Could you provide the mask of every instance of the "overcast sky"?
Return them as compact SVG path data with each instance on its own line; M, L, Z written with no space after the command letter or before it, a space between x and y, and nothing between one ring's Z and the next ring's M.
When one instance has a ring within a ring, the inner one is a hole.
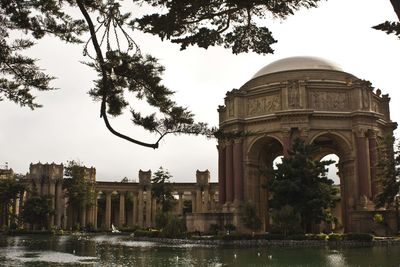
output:
M225 93L234 88L238 88L251 78L260 68L276 60L291 56L314 56L326 58L339 64L343 70L363 79L370 80L375 87L390 95L392 121L400 121L400 90L399 85L400 63L400 40L370 28L386 20L397 20L388 0L328 0L315 9L300 11L286 20L267 20L260 22L270 28L278 42L273 46L276 54L261 56L253 53L234 55L228 50L218 47L206 50L194 47L181 52L178 45L160 41L157 37L143 34L134 35L142 51L156 56L165 67L164 84L176 92L175 101L190 108L196 116L197 120L207 122L212 126L218 126L217 106L223 104ZM64 163L71 159L79 160L87 166L94 166L97 170L97 180L110 181L120 181L124 176L136 180L139 169L155 171L161 166L169 170L174 177L173 181L195 182L195 170L210 169L212 181L217 181L217 159L216 140L189 136L169 136L162 141L159 149L155 150L138 146L113 136L105 127L99 116L99 103L93 102L87 93L96 77L90 68L78 62L84 60L81 46L67 45L55 39L45 38L29 53L40 60L40 65L58 79L52 84L60 90L38 94L38 100L44 107L33 111L6 101L0 102L0 165L5 162L18 173L28 173L30 163L45 162ZM156 137L130 124L130 117L126 115L113 120L114 127L127 134L153 143Z

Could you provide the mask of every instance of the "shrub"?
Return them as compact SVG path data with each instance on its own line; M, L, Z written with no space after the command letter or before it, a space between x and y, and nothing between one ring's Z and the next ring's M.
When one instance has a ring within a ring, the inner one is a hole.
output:
M325 240L327 239L327 235L323 233L319 233L321 234L306 234L307 241L308 240Z
M258 240L259 239L266 240L284 240L285 238L283 234L269 233L265 234L263 234L257 235Z
M343 234L335 233L330 233L328 236L328 241L338 241L343 240L343 236L344 238Z
M288 236L284 239L291 240L306 240L308 239L306 235L304 234L296 234Z
M185 237L186 227L186 222L184 218L169 214L167 217L167 223L161 232L161 237L176 238L181 238Z
M238 240L251 240L252 238L252 236L248 234L244 234L234 233L233 234L225 235L221 236L221 240L229 241Z
M221 229L222 228L218 225L220 224L210 224L209 231L211 234L215 235L219 234L218 233Z
M159 237L160 233L160 231L158 230L151 230L153 229L147 230L139 230L139 229L135 231L134 234L137 237L151 237L156 238L154 237Z
M344 240L353 241L367 242L371 242L373 239L373 235L372 235L368 233L349 233L344 235Z

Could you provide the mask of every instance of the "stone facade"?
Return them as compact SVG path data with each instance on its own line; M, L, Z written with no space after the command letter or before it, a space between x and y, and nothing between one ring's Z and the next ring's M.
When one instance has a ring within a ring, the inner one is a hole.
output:
M151 171L139 171L138 182L104 182L96 181L96 169L83 167L85 173L84 177L88 182L89 188L93 193L93 197L88 205L82 208L70 205L66 191L62 186L64 178L64 168L62 164L45 164L39 163L30 165L30 172L22 180L26 186L27 190L16 202L22 207L14 212L16 216L22 208L24 203L32 194L49 195L52 201L52 206L55 212L49 219L49 227L54 227L62 229L70 229L87 226L96 229L110 230L112 225L121 228L131 228L136 227L149 228L155 226L156 215L162 211L151 192L152 185L151 180L152 175ZM218 201L218 185L210 182L210 174L208 170L204 171L196 170L196 182L190 183L171 183L174 199L173 212L177 215L182 215L186 212L195 213L205 212L210 213L217 211Z
M392 136L397 124L390 120L388 95L382 95L380 90L374 90L369 83L350 74L334 68L320 68L291 69L289 58L284 68L277 72L260 73L242 86L239 90L235 89L226 94L225 105L219 107L220 129L228 138L220 140L218 145L219 157L219 180L220 188L219 201L223 207L223 212L238 213L236 207L244 201L254 203L263 222L263 230L268 231L270 221L268 211L268 192L263 186L269 178L261 174L260 169L271 167L275 159L280 156L286 156L292 140L297 136L309 143L314 143L322 148L314 159L320 159L329 154L336 154L339 158L338 168L341 184L341 221L345 232L358 232L367 230L367 221L372 219L374 208L372 202L380 189L376 176L376 167L379 157L377 148L385 136Z

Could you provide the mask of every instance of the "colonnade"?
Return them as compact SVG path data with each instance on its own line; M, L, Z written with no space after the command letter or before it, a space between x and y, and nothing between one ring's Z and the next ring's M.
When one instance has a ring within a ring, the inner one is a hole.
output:
M218 166L219 170L219 203L221 203L223 210L230 211L232 206L237 206L242 202L244 197L243 180L243 138L237 138L237 139L226 141L220 141L218 146L219 160Z
M139 227L143 228L154 227L157 215L161 210L161 206L156 200L152 192L151 171L139 171L139 182L95 182L95 168L84 168L85 178L89 180L88 187L93 196L88 201L87 205L77 207L69 203L67 190L63 188L63 165L38 163L30 165L30 171L23 180L26 186L26 191L18 198L13 201L13 212L16 217L22 209L25 201L33 194L50 196L51 206L55 212L48 219L48 226L63 229L71 229L79 227L90 227L94 229L110 230L112 224L117 227ZM178 215L182 215L186 212L199 213L204 213L216 211L218 206L218 183L210 183L210 175L208 171L196 171L196 182L190 183L170 183L171 188L174 199L172 212Z

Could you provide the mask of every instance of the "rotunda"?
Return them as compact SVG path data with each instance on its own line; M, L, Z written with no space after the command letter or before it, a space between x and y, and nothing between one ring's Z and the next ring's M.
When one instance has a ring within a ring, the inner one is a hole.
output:
M391 121L389 110L389 95L381 95L380 90L374 90L370 83L342 70L337 64L324 59L313 57L290 57L273 62L260 69L253 77L240 88L227 92L224 105L218 108L221 134L218 145L219 157L219 202L222 206L222 212L235 213L242 202L250 202L254 204L263 223L264 230L268 231L269 223L268 192L264 186L268 178L260 170L271 166L278 156L286 156L294 137L300 137L307 143L314 143L321 148L315 158L320 159L329 154L336 154L340 160L337 164L340 180L341 202L339 206L340 223L346 232L368 232L371 227L371 215L375 209L372 202L381 189L377 180L376 167L379 158L378 147L380 140L387 136L392 136L397 124ZM388 220L395 220L394 214L388 214Z

